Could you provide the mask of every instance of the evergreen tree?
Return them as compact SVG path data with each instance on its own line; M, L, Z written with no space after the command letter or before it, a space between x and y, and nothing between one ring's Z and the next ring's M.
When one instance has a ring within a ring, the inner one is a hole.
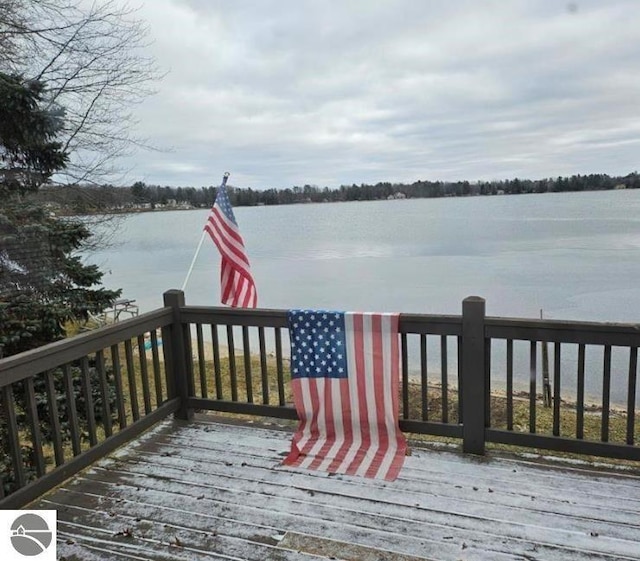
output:
M57 171L64 168L68 157L55 137L63 116L62 110L47 111L42 108L45 89L42 83L25 81L19 76L0 73L0 194L2 201L0 208L0 357L17 353L61 338L64 334L62 325L69 319L86 319L89 313L98 313L111 305L120 293L99 287L102 274L96 266L83 264L76 253L92 235L82 222L57 218L30 196Z
M54 139L61 125L63 112L58 108L47 111L40 109L43 93L43 85L36 81L26 81L20 76L0 73L0 195L5 201L7 197L18 196L35 191L49 178L54 171L64 168L68 156L62 149L62 144Z

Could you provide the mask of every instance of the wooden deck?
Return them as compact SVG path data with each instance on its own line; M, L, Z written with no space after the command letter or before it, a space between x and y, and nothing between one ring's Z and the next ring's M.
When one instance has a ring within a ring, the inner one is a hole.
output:
M356 561L429 559L434 560L607 560L640 559L640 469L624 471L596 470L580 464L552 465L505 457L476 458L451 451L414 447L396 483L281 468L280 462L289 447L290 431L250 424L237 425L214 422L201 416L193 423L167 421L36 502L32 508L58 509L58 557L67 560L207 560L211 559L273 561L333 559Z

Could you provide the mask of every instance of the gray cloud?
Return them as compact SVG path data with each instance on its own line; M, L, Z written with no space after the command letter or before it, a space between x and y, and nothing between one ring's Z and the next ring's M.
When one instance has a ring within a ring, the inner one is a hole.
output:
M142 7L139 15L149 22L153 55L169 73L158 87L158 94L136 109L140 133L165 151L158 153L138 152L127 160L132 178L160 184L201 186L217 183L223 170L231 170L235 185L259 188L312 184L334 186L359 182L538 177L597 172L624 174L637 168L640 133L640 11L635 0L602 2L474 1L263 1L155 0Z

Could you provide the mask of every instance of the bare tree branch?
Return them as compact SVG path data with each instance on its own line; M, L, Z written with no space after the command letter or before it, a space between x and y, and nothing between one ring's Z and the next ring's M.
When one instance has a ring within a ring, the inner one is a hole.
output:
M0 0L0 69L42 81L47 87L48 109L62 108L64 125L59 138L70 157L67 169L55 179L61 183L87 182L95 184L111 180L117 172L117 157L126 151L148 146L148 142L132 133L135 123L130 114L130 107L153 93L152 86L161 76L151 59L142 51L146 44L147 30L143 22L136 18L136 11L111 0L98 0L88 3L78 0Z

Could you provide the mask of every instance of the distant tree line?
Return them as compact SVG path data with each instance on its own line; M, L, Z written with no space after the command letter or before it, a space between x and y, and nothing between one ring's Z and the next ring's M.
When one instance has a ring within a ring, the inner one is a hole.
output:
M566 192L640 188L640 173L634 172L624 176L610 176L606 174L577 175L533 180L516 178L508 180L482 181L475 182L463 181L451 182L422 180L407 184L403 183L380 182L375 184L343 185L336 189L313 185L295 186L291 188L258 190L250 188L229 187L229 195L233 206L273 205L318 202L334 202L380 200L396 197L407 198L429 198L482 195L504 195L533 193ZM217 186L199 187L176 187L152 185L139 181L128 187L119 187L111 185L91 186L71 186L42 188L39 195L45 200L77 213L105 212L117 209L126 211L135 208L154 208L172 206L211 207L215 201Z

